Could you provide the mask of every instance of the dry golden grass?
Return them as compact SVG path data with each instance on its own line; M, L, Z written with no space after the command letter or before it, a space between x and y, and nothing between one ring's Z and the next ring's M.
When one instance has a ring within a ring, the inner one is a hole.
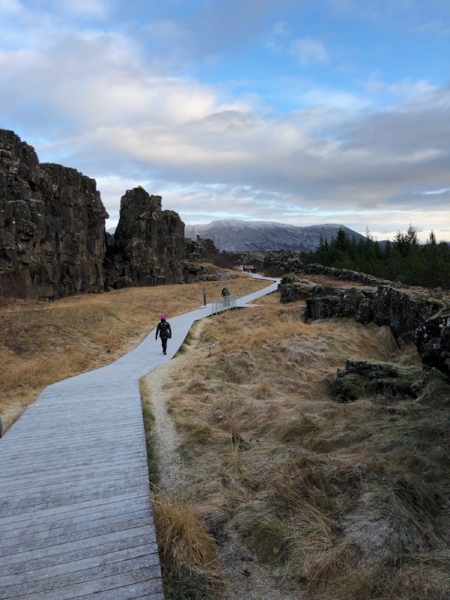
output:
M199 307L203 301L203 287L207 289L207 300L219 296L224 282L218 281L174 286L132 288L96 295L83 295L50 302L19 300L1 301L0 306L0 413L6 430L11 424L47 385L88 370L108 364L135 346L157 323L162 312L170 318ZM266 286L267 282L258 281L242 275L227 282L230 291L238 297Z
M332 399L336 368L343 368L348 357L419 365L419 358L412 347L400 352L387 328L365 327L350 320L337 319L305 325L300 318L301 304L281 306L274 294L261 301L262 307L220 315L205 325L198 347L191 350L191 367L181 372L171 387L170 411L182 436L180 451L189 484L182 492L183 501L203 517L216 537L223 531L235 529L264 562L277 568L288 579L297 582L298 589L316 599L442 599L450 597L450 582L444 559L449 556L449 516L450 470L448 466L450 386L442 381L432 382L416 402L364 397L351 404L339 404ZM217 344L209 357L208 350L212 341Z
M216 598L221 589L221 582L219 576L219 566L214 539L209 533L207 527L194 507L186 502L180 497L173 497L155 493L152 498L153 512L155 524L164 585L165 597L180 600L195 600Z
M156 495L153 499L153 511L158 534L158 544L161 560L165 567L177 570L185 569L189 572L199 575L217 573L218 564L214 541L207 531L206 527L200 520L193 507L188 505L178 498L164 497Z

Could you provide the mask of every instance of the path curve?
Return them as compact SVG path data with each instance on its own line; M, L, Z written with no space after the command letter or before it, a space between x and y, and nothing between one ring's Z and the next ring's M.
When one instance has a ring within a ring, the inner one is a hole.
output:
M157 366L170 360L178 350L195 321L211 314L211 304L204 308L170 319L173 333L166 357L162 354L160 341L155 342L155 329L133 350L110 365L48 386L0 440L0 599L41 600L164 600L158 552L151 508L139 379ZM241 308L278 288L278 280L267 279L275 283L236 301Z

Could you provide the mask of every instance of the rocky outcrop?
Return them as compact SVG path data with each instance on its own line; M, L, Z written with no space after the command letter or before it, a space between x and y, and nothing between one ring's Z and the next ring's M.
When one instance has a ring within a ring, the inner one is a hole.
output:
M105 250L104 225L107 215L96 187L96 182L73 169L53 164L40 164L33 148L24 142L12 131L0 130L0 274L4 291L8 286L8 280L12 288L18 280L36 291L40 297L57 298L63 295L104 289L103 265Z
M319 287L318 293L311 296L306 299L306 308L304 316L305 320L312 320L325 319L335 317L350 317L354 318L359 322L366 324L373 320L372 299L373 293L366 290L350 289L336 289L330 294L322 294Z
M198 236L196 240L192 240L189 238L185 238L185 251L187 259L193 261L199 260L202 261L213 261L215 257L220 253L212 240L204 238Z
M402 292L386 286L380 286L377 291L362 289L337 289L325 295L315 293L318 288L314 288L312 295L306 299L306 308L304 314L305 321L336 317L351 317L363 324L373 322L380 326L389 326L395 339L399 345L415 343L425 368L438 371L446 376L450 376L450 306L442 299L419 297L412 293ZM286 287L294 288L296 284L290 283ZM422 379L425 383L424 375Z
M181 262L185 257L186 251L184 233L184 223L176 212L167 210L163 211L161 206L162 196L151 196L141 186L125 193L121 200L120 217L114 236L108 237L106 259L105 264L107 285L116 288L132 285L157 285L183 282L183 268Z
M431 298L422 298L410 293L397 290L387 286L380 286L375 294L372 295L371 308L373 315L372 320L378 325L388 325L391 329L394 336L397 341L408 343L414 341L415 330L431 317L439 312L443 307L442 302Z
M295 277L285 277L281 279L278 289L280 293L280 303L285 304L305 299L310 296L318 286L312 282Z
M437 300L420 298L410 293L402 292L387 286L379 286L377 291L368 290L348 289L336 290L334 294L312 296L306 300L305 320L314 320L335 317L353 317L359 322L366 324L373 321L380 326L385 325L390 327L397 342L401 344L414 341L415 331L419 327L432 316L437 314L442 308L442 302Z
M418 397L422 372L419 367L401 365L383 362L347 360L345 370L338 369L336 383L336 400L343 402L351 402L366 397L381 397L385 403L388 398L398 400Z
M202 265L189 263L183 263L183 279L185 283L193 283L203 281L215 281L218 279L218 275L213 270Z
M280 251L267 252L264 254L263 265L264 275L271 276L290 273L299 273L303 271L304 265L301 259L301 252L297 251Z
M202 267L197 268L181 261L211 260L219 253L210 239L189 240L184 237L184 224L176 212L161 209L161 196L151 196L141 187L126 192L122 199L119 223L114 234L105 233L105 220L108 216L103 206L95 181L73 169L54 164L40 164L34 149L23 141L12 131L0 130L0 296L55 298L76 293L108 289L136 285L153 285L213 279L214 275Z
M415 330L414 338L417 348L422 358L422 362L429 367L435 368L446 375L450 377L450 315L447 314L430 319Z

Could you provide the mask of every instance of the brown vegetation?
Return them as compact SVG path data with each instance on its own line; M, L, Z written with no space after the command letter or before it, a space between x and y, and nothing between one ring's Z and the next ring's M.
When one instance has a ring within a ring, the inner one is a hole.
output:
M429 599L442 600L450 597L450 581L447 568L450 557L450 521L449 516L450 470L448 466L450 385L441 381L432 381L417 400L397 400L392 397L366 397L349 404L336 403L333 393L336 371L349 358L380 360L416 366L420 362L414 348L399 350L387 328L365 327L349 320L332 320L305 324L300 320L301 305L279 306L277 294L263 299L263 307L219 315L205 325L197 347L188 348L192 358L189 369L182 370L171 384L169 408L181 436L179 451L184 463L186 486L178 493L182 508L189 507L209 532L208 545L214 537L222 568L226 570L226 539L236 534L279 581L280 599L285 585L294 586L299 597L322 599ZM183 574L177 598L194 598L183 584ZM216 345L210 357L207 350L214 341ZM201 597L221 597L218 591Z
M166 313L169 318L199 307L203 300L203 286L207 291L207 299L220 296L223 281L171 286L131 288L102 294L76 296L52 302L0 298L0 414L7 428L37 396L49 384L109 363L136 345L158 323L160 313ZM229 288L238 297L266 286L266 282L254 280L245 275L230 281Z

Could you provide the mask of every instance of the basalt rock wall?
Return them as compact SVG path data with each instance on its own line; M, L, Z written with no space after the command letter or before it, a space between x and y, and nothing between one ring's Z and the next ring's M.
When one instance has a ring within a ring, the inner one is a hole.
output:
M107 251L105 264L107 285L116 288L134 285L157 285L183 282L183 268L181 261L186 257L186 247L184 235L184 223L176 212L167 210L163 211L161 207L162 197L149 195L141 186L125 193L121 200L120 217L114 236L107 235Z
M450 378L450 306L448 301L436 298L424 298L386 286L381 286L375 291L368 289L341 289L325 295L314 292L321 286L316 286L306 300L306 308L304 314L305 321L336 317L350 317L363 324L374 322L380 326L389 326L398 345L414 343L425 367L429 369L435 369ZM297 281L280 285L280 291L286 302L291 298L300 297L301 282Z
M17 291L34 297L55 298L76 293L138 285L155 285L185 282L192 279L191 266L186 266L182 261L211 260L218 252L211 240L200 239L193 241L184 237L184 223L176 212L162 209L160 196L151 196L141 186L126 192L121 201L120 219L114 235L105 232L105 220L108 216L102 203L95 181L73 169L54 164L40 164L34 149L23 141L12 131L0 130L0 296L17 295Z
M399 291L387 286L379 286L377 290L336 290L334 294L312 296L306 299L306 307L304 318L314 320L335 317L353 317L359 322L366 324L373 322L380 326L384 325L390 327L395 338L398 343L409 343L415 340L415 331L434 315L438 313L443 307L442 303L436 300L420 298L408 293Z
M40 164L34 149L23 141L12 131L0 130L0 274L2 285L6 288L18 281L37 291L38 297L55 298L63 295L103 289L104 283L103 265L105 253L104 223L107 215L96 187L96 182L73 169L53 164Z

